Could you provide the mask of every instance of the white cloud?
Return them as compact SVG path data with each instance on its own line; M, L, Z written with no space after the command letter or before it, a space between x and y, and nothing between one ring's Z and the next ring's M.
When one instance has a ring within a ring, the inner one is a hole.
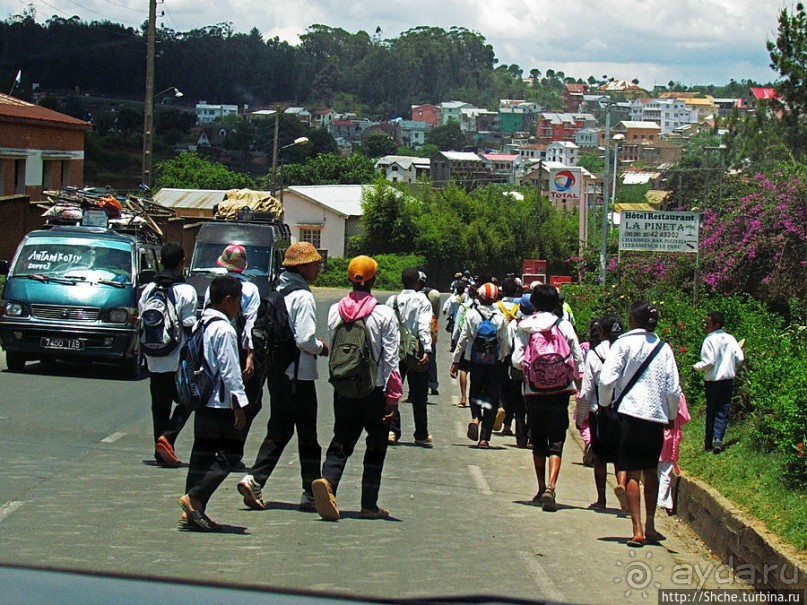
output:
M518 63L527 73L531 68L563 70L569 76L608 75L628 80L638 76L642 82L678 80L687 83L726 83L730 78L768 81L776 77L769 67L765 42L776 35L778 13L783 7L792 8L791 0L567 0L561 3L548 0L444 0L435 6L409 0L395 2L320 0L287 0L283 2L255 2L251 0L221 0L215 3L200 3L196 0L167 0L157 8L166 14L159 20L171 29L183 31L223 22L231 22L235 31L246 32L255 27L267 38L276 36L295 45L308 26L319 23L353 32L363 30L372 35L380 25L385 38L397 37L401 32L421 24L446 28L457 26L481 33L492 46L500 64ZM137 27L145 20L145 4L134 0L83 0L80 6L69 0L33 0L41 21L54 14L67 17L77 14L85 20L99 20L101 15ZM9 15L24 9L24 0L0 0L0 14Z

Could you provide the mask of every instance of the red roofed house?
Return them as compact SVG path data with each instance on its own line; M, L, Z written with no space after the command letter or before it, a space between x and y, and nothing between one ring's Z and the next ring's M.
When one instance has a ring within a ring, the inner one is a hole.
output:
M441 123L441 112L440 107L434 105L427 104L423 105L412 105L411 121L424 122L434 127Z
M587 90L587 85L580 83L566 83L564 87L563 97L564 107L564 111L568 113L576 113L581 111L581 105L583 101L583 96Z
M84 133L92 127L89 123L55 111L29 103L8 95L0 94L0 195L24 194L35 200L40 199L42 190L59 188L65 186L83 187L84 147Z

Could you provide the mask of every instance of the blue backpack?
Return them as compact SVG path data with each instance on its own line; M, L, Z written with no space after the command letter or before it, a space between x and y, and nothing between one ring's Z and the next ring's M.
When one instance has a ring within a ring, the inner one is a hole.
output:
M488 318L483 317L471 347L471 362L484 365L493 365L497 363L499 358L498 330L496 325Z
M218 372L213 373L204 357L204 336L205 328L214 321L225 321L220 317L213 317L205 321L199 321L194 328L190 336L180 349L179 365L175 375L175 384L179 404L191 410L196 410L205 406L219 384L220 380Z

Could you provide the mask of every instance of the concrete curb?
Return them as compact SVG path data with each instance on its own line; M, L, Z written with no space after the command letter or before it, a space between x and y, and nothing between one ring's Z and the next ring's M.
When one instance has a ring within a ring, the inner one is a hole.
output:
M716 555L735 571L736 576L759 589L785 590L790 589L807 589L807 568L790 551L795 550L770 532L754 527L751 519L718 492L706 484L694 478L682 475L677 479L675 505L678 516L690 526Z

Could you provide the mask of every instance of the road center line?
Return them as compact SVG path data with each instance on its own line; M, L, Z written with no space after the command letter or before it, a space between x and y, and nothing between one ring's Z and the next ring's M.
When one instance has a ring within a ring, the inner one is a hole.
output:
M539 589L537 593L547 600L562 602L566 600L563 594L537 559L535 555L530 552L519 551L518 554L523 561L530 575Z
M485 495L492 495L492 491L486 480L480 467L473 465L468 465L471 476L480 494Z
M10 501L0 506L0 521L1 523L4 519L17 510L24 504L24 501Z
M107 443L111 444L117 441L126 435L128 433L122 432L116 432L101 440L102 443Z

